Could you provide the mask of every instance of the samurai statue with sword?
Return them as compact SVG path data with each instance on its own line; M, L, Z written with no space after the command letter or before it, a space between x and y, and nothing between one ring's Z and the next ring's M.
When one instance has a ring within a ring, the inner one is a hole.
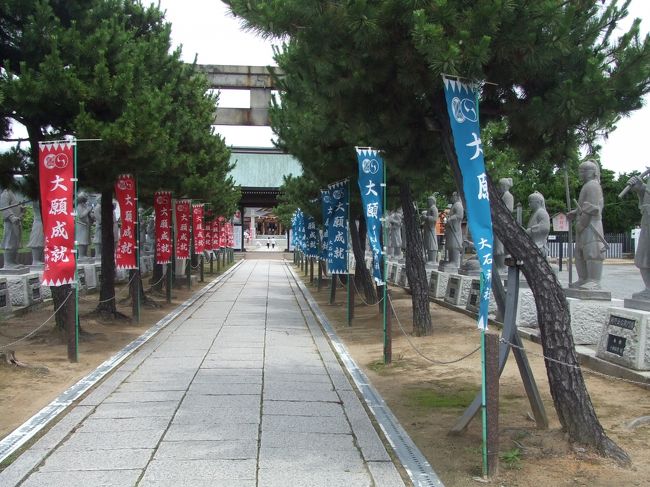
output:
M636 266L639 268L644 284L645 288L639 292L632 294L632 299L650 300L650 178L646 177L650 175L650 168L638 176L632 176L628 181L626 188L619 194L619 198L623 198L628 191L632 190L637 194L639 201L639 206L641 213L640 233L634 261ZM647 178L645 183L643 177Z
M600 168L596 162L588 160L579 165L579 176L583 183L576 208L570 211L567 216L571 222L575 220L576 230L575 253L575 261L578 279L569 287L586 290L599 290L602 274L602 268L605 255L608 246L603 234L602 215L604 200L602 189L600 185Z

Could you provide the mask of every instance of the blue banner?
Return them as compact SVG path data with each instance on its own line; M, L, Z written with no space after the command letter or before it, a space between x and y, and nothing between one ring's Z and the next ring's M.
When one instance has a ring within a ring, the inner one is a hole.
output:
M319 235L315 219L309 215L305 215L306 231L306 247L305 254L309 257L318 257L319 243Z
M378 285L384 284L381 262L382 252L382 243L380 237L380 232L382 227L384 180L384 162L377 150L370 148L356 148L359 167L358 182L362 200L362 204L367 224L367 236L373 255L373 276Z
M330 251L328 244L329 240L328 236L330 223L333 213L333 200L329 190L321 190L321 203L322 217L324 229L321 241L322 242L321 247L320 260L328 262L329 265L331 261Z
M293 238L293 246L304 254L306 250L305 239L305 229L304 214L300 209L296 209L292 222L293 232L292 238Z
M348 181L344 181L329 185L329 191L331 196L333 212L330 218L330 224L328 230L328 241L330 250L331 260L329 263L329 269L332 274L348 274L348 217L349 195Z
M475 84L462 82L443 76L445 95L455 148L463 180L463 187L468 218L468 223L481 268L481 294L478 324L479 329L487 329L491 279L493 234L487 180L485 169L482 142L480 136L478 97L478 88Z

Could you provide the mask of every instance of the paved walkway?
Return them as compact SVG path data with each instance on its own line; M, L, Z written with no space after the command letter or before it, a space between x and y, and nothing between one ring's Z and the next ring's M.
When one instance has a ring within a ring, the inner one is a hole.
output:
M290 271L279 261L254 260L242 262L229 278L209 292L138 351L0 475L0 485L43 486L183 486L202 487L375 486L388 487L405 485L325 337L312 320L305 320L291 283Z

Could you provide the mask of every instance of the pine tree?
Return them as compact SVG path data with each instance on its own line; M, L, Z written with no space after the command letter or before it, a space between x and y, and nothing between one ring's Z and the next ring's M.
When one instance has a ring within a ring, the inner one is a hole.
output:
M430 2L398 0L371 2L228 0L233 12L245 19L246 25L268 36L287 37L286 46L276 59L285 76L282 110L300 112L285 116L295 132L303 128L297 121L321 120L333 127L324 133L324 141L347 143L349 135L361 142L385 149L388 160L401 169L418 164L438 164L443 154L450 166L459 189L463 183L455 153L442 88L441 73L494 82L482 88L481 122L507 120L506 131L494 144L513 149L527 165L550 160L555 168L577 164L579 145L593 145L596 137L613 129L618 117L641 107L641 97L649 91L650 38L639 39L639 21L617 40L613 38L616 26L626 14L629 2L604 4L595 0L530 2L521 0L453 0ZM626 464L630 458L606 436L592 408L575 354L566 297L546 261L516 223L490 183L494 230L514 258L524 262L524 273L535 294L544 354L557 362L546 361L551 391L561 424L572 441L583 443ZM303 145L329 149L308 126L303 135ZM297 92L306 103L300 106L290 101Z

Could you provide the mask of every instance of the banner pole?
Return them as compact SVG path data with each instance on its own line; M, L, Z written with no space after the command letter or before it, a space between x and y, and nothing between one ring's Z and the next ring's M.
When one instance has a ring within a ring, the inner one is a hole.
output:
M351 291L351 279L352 277L349 260L350 234L350 207L349 203L350 195L350 184L349 179L346 182L347 187L347 191L346 216L347 225L346 232L347 232L346 239L346 265L348 273L347 278L347 318L348 326L352 325Z
M79 287L78 264L79 260L78 255L78 246L76 238L76 220L74 228L75 232L75 285L75 339L74 360L75 364L79 359ZM77 144L75 139L74 148L74 201L75 221L76 219L77 197L78 184L77 177Z
M382 258L383 262L382 269L383 273L382 277L383 283L383 320L384 342L384 364L390 363L392 358L392 354L390 350L390 340L388 334L388 326L387 313L389 310L388 306L387 277L387 266L386 247L385 243L386 237L386 221L387 195L386 160L383 163L383 193L382 222L381 229L382 233L381 238Z
M482 376L481 397L482 423L482 468L483 476L487 477L488 473L487 456L487 418L486 395L486 365L485 342L485 330L481 329L481 372Z
M142 280L140 257L140 225L141 225L139 209L139 180L136 172L135 176L136 202L136 271L137 273L135 285L136 289L136 323L140 323L140 308L141 302L140 302L141 278Z

